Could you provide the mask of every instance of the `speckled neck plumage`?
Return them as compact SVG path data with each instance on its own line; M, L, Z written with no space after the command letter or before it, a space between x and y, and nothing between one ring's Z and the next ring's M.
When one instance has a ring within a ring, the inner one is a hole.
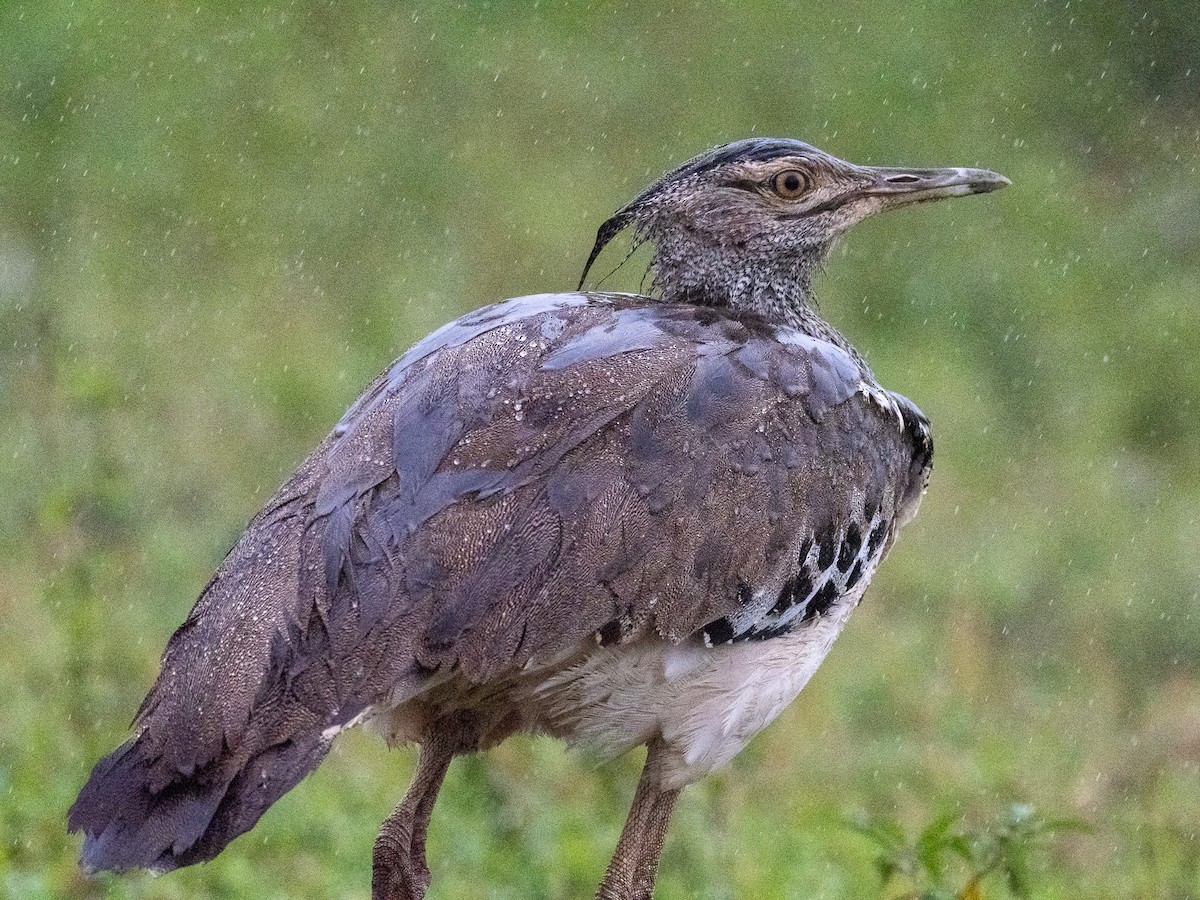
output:
M666 302L730 308L755 313L771 321L829 341L847 351L869 372L860 355L839 331L822 318L816 310L813 280L822 267L832 245L765 253L759 259L737 244L698 247L686 234L675 230L656 233L652 229L645 237L654 242L655 248L650 264L654 290Z

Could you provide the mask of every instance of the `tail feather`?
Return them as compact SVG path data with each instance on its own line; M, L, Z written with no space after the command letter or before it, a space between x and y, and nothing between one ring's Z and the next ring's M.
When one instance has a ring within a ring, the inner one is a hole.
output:
M271 805L317 767L328 751L332 739L307 735L267 749L250 760L235 776L228 786L206 830L191 847L175 856L175 865L188 865L213 858L234 838L250 829Z
M144 753L144 743L135 738L99 762L69 813L68 824L70 831L85 831L85 840L81 862L88 871L107 870L120 871L134 867L165 871L178 867L175 856L193 846L205 833L226 793L228 781L196 778L178 781L156 792L151 786L153 763Z
M155 760L146 757L144 742L134 739L99 762L68 815L69 831L86 833L81 862L88 871L107 870L120 871L139 866L159 873L213 858L233 839L251 828L273 803L316 767L329 749L329 738L305 734L268 748L246 760L225 759L210 768L178 779L156 791L153 787Z
M412 651L414 609L396 601L391 562L364 540L351 542L354 582L351 589L343 572L332 586L320 575L326 518L311 514L323 449L318 450L251 524L202 593L189 616L168 643L159 677L138 713L135 737L99 762L68 815L69 831L86 833L81 861L88 870L123 870L135 867L164 871L211 859L236 837L251 828L271 804L297 784L323 760L337 731L357 720L408 677L421 684L429 675L416 665Z

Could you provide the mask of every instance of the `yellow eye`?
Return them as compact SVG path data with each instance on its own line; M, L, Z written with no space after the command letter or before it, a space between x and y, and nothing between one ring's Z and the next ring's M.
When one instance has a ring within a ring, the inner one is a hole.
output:
M784 199L790 200L798 198L807 192L812 184L808 174L798 169L787 169L775 175L771 181L771 186L775 193Z

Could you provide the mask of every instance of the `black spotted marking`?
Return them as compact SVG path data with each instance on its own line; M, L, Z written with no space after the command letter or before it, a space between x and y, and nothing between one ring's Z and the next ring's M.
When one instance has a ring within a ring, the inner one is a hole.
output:
M734 638L734 632L733 625L727 617L723 617L714 621L704 628L702 633L706 642L710 647L731 642Z
M596 634L598 644L602 647L610 646L619 643L622 632L621 623L617 620L612 620L603 626Z
M861 560L856 562L847 577L846 584L847 591L853 589L860 579L863 573L863 563Z
M920 468L927 469L932 465L933 445L928 419L911 401L900 395L892 395L900 411L904 432L915 452L914 457Z
M775 603L768 612L768 616L778 616L790 608L797 602L799 581L805 576L802 572L785 582ZM807 596L807 592L799 595L800 599Z
M752 601L754 596L754 592L749 584L739 578L737 589L737 599L738 603L744 606Z
M839 597L841 593L836 582L831 579L826 581L813 597L807 608L803 617L806 621L824 615L833 605Z
M864 514L865 520L868 524L873 521L879 509L880 505L878 498L868 497L864 504Z
M789 634L793 631L794 622L787 623L749 632L743 637L747 640L756 641L762 641L771 639Z
M839 548L837 563L838 570L845 573L856 559L862 544L862 537L861 530L856 523L851 523L848 527L844 538Z
M864 500L863 510L869 518L847 522L844 534L839 533L831 522L803 540L797 554L797 570L781 585L773 605L750 622L743 622L737 627L729 617L716 620L701 631L708 646L745 641L762 641L789 634L829 613L839 602L861 585L879 559L889 533L887 521L878 521L883 505L879 498ZM744 609L755 595L750 586L739 579L737 589L738 604Z
M835 560L837 545L836 539L831 527L827 525L815 537L819 545L819 553L816 567L822 572L828 570Z
M883 544L886 538L888 529L886 522L879 522L873 529L869 537L868 544L868 555L872 557L876 556Z
M802 569L796 575L785 583L777 601L767 615L774 616L779 616L795 605L806 601L813 591L813 578L806 569Z
M813 592L815 586L813 576L807 569L804 569L796 575L797 584L796 591L797 602L802 601L807 599Z

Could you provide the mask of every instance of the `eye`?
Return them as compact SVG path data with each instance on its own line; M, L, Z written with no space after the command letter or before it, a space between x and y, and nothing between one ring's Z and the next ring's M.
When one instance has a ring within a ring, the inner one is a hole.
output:
M777 195L784 199L790 200L798 198L807 192L811 186L810 176L804 171L797 169L787 169L773 176L770 183L773 190Z

